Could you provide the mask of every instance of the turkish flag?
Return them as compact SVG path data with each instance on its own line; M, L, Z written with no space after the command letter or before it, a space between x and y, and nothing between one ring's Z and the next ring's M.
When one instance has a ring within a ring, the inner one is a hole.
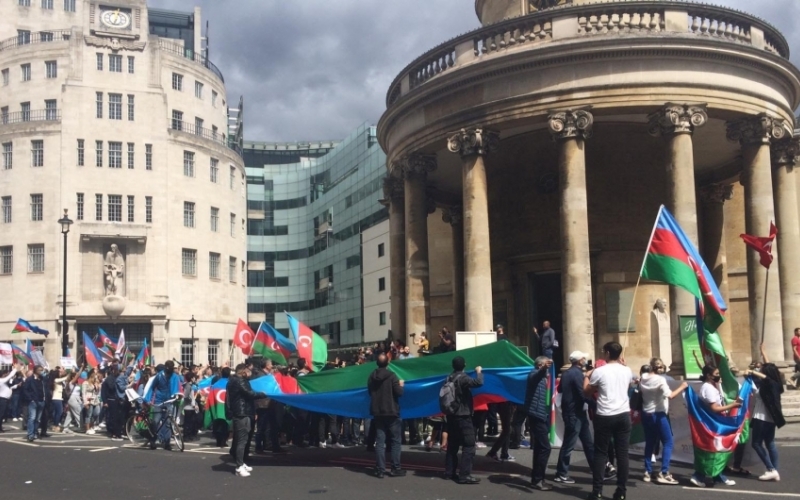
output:
M244 321L240 319L237 325L233 340L234 344L241 349L242 353L246 356L251 355L251 349L255 336L254 332L252 330Z
M770 227L770 235L767 237L760 237L743 234L741 236L747 246L759 253L761 265L768 269L769 269L774 259L772 252L773 243L777 235L777 229L773 221Z

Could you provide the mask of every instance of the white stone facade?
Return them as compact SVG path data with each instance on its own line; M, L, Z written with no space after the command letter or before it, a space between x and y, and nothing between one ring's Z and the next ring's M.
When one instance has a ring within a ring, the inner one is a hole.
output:
M364 343L382 341L386 339L388 331L392 330L391 313L391 289L389 221L386 220L363 231L362 236L362 270Z
M237 320L246 316L246 216L245 175L241 155L227 146L228 120L227 95L220 72L201 56L184 48L185 41L150 35L148 9L145 0L116 0L108 2L90 0L14 1L0 2L0 141L6 153L0 165L0 196L11 203L11 214L0 218L0 287L0 340L24 345L25 335L9 335L18 317L51 331L44 350L50 365L57 364L60 354L64 241L57 223L65 208L74 222L67 237L67 311L70 347L77 359L83 353L80 329L101 325L111 333L126 325L146 337L157 362L181 358L181 344L192 337L188 319L195 317L195 363L207 363L209 342L219 344L217 363L227 360L229 345ZM106 290L103 262L111 244L117 244L126 263L117 295L125 298L121 317L112 322L102 305ZM194 47L200 47L201 12L197 9L185 17L194 24ZM27 254L43 244L43 262ZM182 124L173 120L173 111L183 111ZM184 249L194 251L196 260L184 259Z

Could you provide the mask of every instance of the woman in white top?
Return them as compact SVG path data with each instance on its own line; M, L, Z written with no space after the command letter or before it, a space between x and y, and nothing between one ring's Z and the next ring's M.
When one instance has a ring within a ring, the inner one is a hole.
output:
M685 381L674 392L670 389L666 378L653 372L653 366L644 364L639 385L642 398L643 405L641 418L645 435L645 471L643 480L650 483L652 472L652 457L656 443L660 441L663 445L661 469L655 481L661 484L677 485L678 481L673 478L669 471L671 456L673 449L673 439L671 426L668 418L669 406L669 400L679 396L689 387Z
M12 387L9 385L15 376L21 369L14 365L8 372L0 371L0 433L4 433L5 431L2 427L4 416L10 400L12 396Z
M69 426L74 422L76 427L80 429L81 421L81 411L82 407L81 392L81 385L77 382L80 378L81 374L80 370L71 375L70 379L67 383L65 389L65 396L67 400L67 410L63 428L63 433L67 434L72 433Z
M780 481L780 476L778 472L778 452L775 443L775 431L786 423L782 413L781 402L781 395L784 389L780 373L776 365L772 363L764 363L760 370L746 371L745 376L755 376L755 383L752 392L755 398L755 403L751 421L752 441L751 445L767 468L767 472L758 478L762 481Z

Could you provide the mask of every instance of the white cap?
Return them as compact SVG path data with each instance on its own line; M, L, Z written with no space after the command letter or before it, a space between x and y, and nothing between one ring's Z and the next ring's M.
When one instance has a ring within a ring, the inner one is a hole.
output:
M585 353L577 350L572 352L569 356L569 358L570 362L574 362L584 358L588 359L589 355Z

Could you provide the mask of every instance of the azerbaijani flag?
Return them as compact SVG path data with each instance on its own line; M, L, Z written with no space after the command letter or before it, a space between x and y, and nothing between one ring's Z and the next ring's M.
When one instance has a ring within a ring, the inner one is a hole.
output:
M298 358L304 358L309 369L316 372L321 370L327 364L327 344L325 340L306 325L300 322L292 316L286 313L291 331L295 341Z
M147 344L147 339L145 338L143 346L140 352L136 358L136 365L140 368L150 365L150 357L149 348Z
M694 447L695 467L696 471L708 477L715 477L722 473L738 443L746 421L749 415L748 406L753 383L751 379L747 378L742 385L739 395L742 399L743 403L740 409L732 411L730 416L714 413L690 386L686 393L686 398L691 434Z
M99 336L96 345L99 349L105 347L115 351L117 347L117 342L113 339L101 328L99 328Z
M557 380L555 364L553 362L548 370L547 381L547 389L546 400L551 410L550 413L550 424L549 437L551 445L556 443L556 402L557 386L556 382Z
M87 334L83 331L83 339L85 355L85 361L90 367L95 368L104 360L100 352Z
M26 365L33 370L34 364L32 359L29 354L19 347L11 343L11 346L14 360L20 364Z
M211 386L208 392L208 396L206 400L204 420L204 426L207 428L211 427L212 422L216 419L226 419L225 405L227 385L229 378L221 378Z
M281 365L287 365L287 359L290 355L292 350L296 350L293 344L281 334L266 322L262 322L257 332L252 346L251 353L256 353Z
M49 331L43 329L36 326L21 318L19 318L11 333L13 334L18 333L32 333L47 336L49 335Z

